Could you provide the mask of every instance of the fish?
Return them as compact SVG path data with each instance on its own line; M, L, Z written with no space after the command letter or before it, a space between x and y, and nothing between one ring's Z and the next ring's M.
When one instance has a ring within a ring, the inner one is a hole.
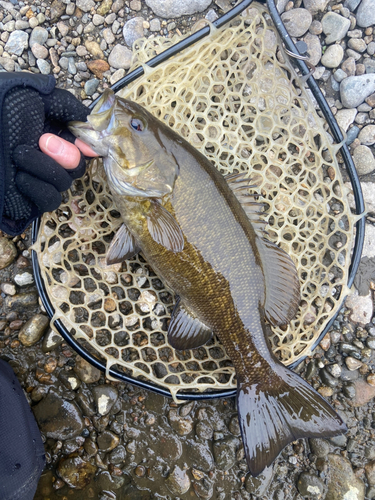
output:
M85 122L71 122L69 128L73 134L91 146L97 154L103 156L103 164L115 204L121 215L123 223L111 243L107 255L107 264L122 262L140 252L178 298L168 328L168 343L177 350L193 349L205 344L215 335L220 339L236 371L238 416L247 464L251 475L256 476L271 465L285 446L299 438L330 437L346 432L346 425L324 398L298 375L283 365L272 352L268 340L267 325L287 325L297 313L300 301L300 285L295 265L287 253L267 238L261 204L251 191L251 182L243 172L224 177L205 156L177 133L137 103L119 97L107 89Z

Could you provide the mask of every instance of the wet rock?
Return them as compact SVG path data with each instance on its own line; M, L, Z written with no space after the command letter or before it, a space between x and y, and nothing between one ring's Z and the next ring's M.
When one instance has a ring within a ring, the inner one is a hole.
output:
M345 303L347 308L352 311L350 317L353 322L363 325L367 324L371 319L373 312L373 304L371 290L367 296L359 296L358 291L354 290L347 298Z
M347 437L343 434L338 436L337 436L330 438L329 437L329 442L331 442L334 446L345 447L347 442Z
M126 44L130 47L132 47L135 41L140 38L144 37L144 30L143 26L144 20L142 17L134 17L125 23L123 30L123 36Z
M36 44L42 45L47 41L48 37L48 32L45 28L37 26L33 29L31 34L30 36L29 45L31 49L35 43Z
M111 475L108 471L105 471L101 472L97 480L100 488L101 489L108 491L117 490L121 488L124 484L127 478L127 476L121 476Z
M98 451L98 447L96 443L91 439L86 439L84 445L84 449L88 456L91 457L95 455Z
M29 35L25 32L21 30L16 30L11 33L7 42L4 48L5 51L9 53L14 55L21 56L23 52L28 46L28 41Z
M309 55L309 59L308 60L312 65L317 66L321 58L322 52L321 43L319 37L313 34L309 33L304 36L304 41L307 45L307 51Z
M33 409L35 417L42 432L48 437L61 440L70 439L79 435L84 428L84 424L81 412L77 405L73 402L64 399L59 395L51 390L44 399L37 404Z
M173 408L168 412L168 419L171 426L180 436L184 436L189 434L193 429L193 422L191 416L185 417L181 417L179 414L177 409Z
M355 476L350 461L340 455L332 454L327 455L327 463L328 467L327 471L328 485L327 483L328 489L325 500L342 500L345 498L349 498L352 500L364 500L365 491L365 487L363 482Z
M179 0L146 0L147 6L158 16L164 18L177 18L182 16L194 14L195 13L204 11L210 4L212 0L191 0L188 2L182 2Z
M118 398L118 393L117 389L113 386L109 385L100 385L93 388L92 391L97 410L100 415L107 415L110 411Z
M188 440L185 445L187 449L187 455L190 459L191 465L204 472L208 472L212 469L214 462L213 456L207 444L199 443L193 440Z
M364 145L369 146L374 144L375 142L375 125L366 125L360 132L358 136L359 141Z
M304 497L314 500L323 499L324 486L324 482L320 478L313 474L306 472L300 473L297 483L297 487L300 494Z
M97 439L97 443L101 451L107 452L111 451L117 447L120 441L120 438L115 434L108 430L101 433L100 434Z
M19 332L18 337L22 344L26 346L31 346L38 342L41 338L49 325L49 318L46 316L41 314L37 314L25 323Z
M64 341L63 337L57 332L56 332L51 329L44 335L44 336L42 344L42 351L45 353L52 351L61 345Z
M341 101L344 107L349 108L355 108L364 102L365 99L372 94L375 90L375 74L367 74L369 75L350 76L342 81L340 85L340 91Z
M359 369L362 365L362 362L350 356L349 355L346 359L345 357L345 363L348 369L352 371Z
M133 55L132 51L123 45L117 44L112 50L108 58L108 62L112 68L119 69L129 69L130 67Z
M339 66L342 60L344 55L344 51L342 47L337 44L335 44L328 47L321 59L321 62L325 67L330 68L335 68Z
M293 9L287 12L283 13L281 17L288 31L291 36L299 37L304 35L311 25L312 19L311 13L307 9L298 8L297 9Z
M17 250L13 242L7 238L3 237L0 237L0 269L3 269L10 265L14 260L17 256Z
M60 371L59 376L59 378L68 389L75 391L80 387L81 383L81 382L77 376L71 371L71 370L67 372L63 371Z
M331 44L344 38L348 31L350 26L350 20L333 12L327 12L323 17L321 21L322 25L323 32L326 36L325 44Z
M15 311L20 311L24 312L24 310L35 307L38 303L38 297L37 293L33 292L28 292L30 293L25 293L19 294L6 298L6 306Z
M217 467L222 470L227 471L235 465L236 461L236 449L239 443L238 439L234 437L228 437L223 439L218 440L213 443L213 454Z
M213 429L211 425L209 423L205 422L198 422L196 425L196 435L202 439L211 439L213 435Z
M358 407L365 405L375 397L375 388L362 379L358 379L353 382L355 389L356 394L352 401L350 402L351 406Z
M310 447L313 454L320 458L327 456L330 450L330 448L329 444L325 439L317 438L310 438L309 441Z
M373 0L362 0L357 11L356 16L356 21L358 26L363 27L368 27L375 24L375 15L374 4Z
M118 465L122 464L125 461L126 457L126 450L124 446L122 445L118 445L109 455L109 461L111 464Z
M241 432L239 423L238 416L236 415L231 418L231 419L228 427L230 432L234 435L236 436L240 436Z
M99 79L102 79L103 75L103 73L109 70L110 68L109 64L104 60L98 59L97 60L89 61L87 64L88 69Z
M185 493L190 489L191 483L186 471L176 465L166 480L165 483L170 492L174 495L181 495Z
M81 356L77 356L76 358L74 370L80 379L82 381L86 383L93 383L99 381L101 374L100 370L99 370L85 360Z
M160 448L158 453L160 457L170 462L178 460L182 454L182 446L181 441L171 434L167 435L167 434L162 433L161 437L159 438Z
M96 473L97 467L77 456L77 457L66 458L61 460L58 465L57 469L57 473L71 488L78 489L82 489L89 484L92 479Z
M246 478L245 487L246 491L250 493L256 497L262 497L266 495L267 491L272 479L273 475L273 467L271 466L265 468L262 473L255 477L250 474L248 474Z

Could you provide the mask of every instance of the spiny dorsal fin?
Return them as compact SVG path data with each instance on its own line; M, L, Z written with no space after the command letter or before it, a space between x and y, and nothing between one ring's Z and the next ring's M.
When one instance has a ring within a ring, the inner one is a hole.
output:
M266 319L273 325L282 325L287 324L293 319L297 312L300 301L300 285L296 268L291 258L283 250L273 243L261 237L257 242L260 257L262 261L266 284L265 288L266 290L265 311Z
M152 207L147 217L147 226L151 236L156 242L164 246L165 248L174 252L181 252L184 247L184 236L175 218L156 200L151 200Z
M131 258L140 251L133 236L130 232L128 228L123 224L117 232L114 237L111 243L106 257L106 261L107 265L111 265L116 263L120 263L127 259Z
M210 329L199 320L179 301L174 309L168 330L168 341L172 347L178 350L192 349L201 346L210 340L212 333Z
M224 177L233 192L247 215L259 237L263 237L266 233L265 229L267 225L267 221L261 218L264 216L264 211L266 204L262 202L256 201L253 199L261 196L257 193L249 193L249 190L258 187L257 185L251 183L251 179L248 177L246 172L231 174Z

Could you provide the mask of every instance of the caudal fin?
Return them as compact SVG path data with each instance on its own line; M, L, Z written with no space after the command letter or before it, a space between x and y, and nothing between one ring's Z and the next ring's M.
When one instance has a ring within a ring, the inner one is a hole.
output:
M310 437L330 437L344 433L347 429L346 425L327 402L307 383L297 375L281 365L276 365L274 373L269 373L262 382L255 384L239 381L237 393L238 413L244 447L248 465L251 475L256 476L262 472L264 468L272 463L285 446L296 439Z

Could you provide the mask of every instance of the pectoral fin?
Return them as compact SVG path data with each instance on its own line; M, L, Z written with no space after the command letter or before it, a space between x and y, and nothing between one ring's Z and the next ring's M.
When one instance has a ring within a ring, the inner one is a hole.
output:
M160 203L155 200L152 200L152 208L147 217L147 226L150 234L154 240L156 242L162 245L167 249L176 253L182 251L184 247L184 236L176 220Z
M265 312L267 320L273 325L281 325L288 324L296 314L300 303L300 285L295 265L289 256L283 250L273 243L263 238L257 241L259 253L261 259L266 281L266 289Z
M127 259L131 258L140 251L133 236L126 226L123 224L117 232L113 239L111 243L106 257L106 261L107 265L111 265L116 263L120 263Z
M172 347L178 350L192 349L200 346L206 343L212 336L211 330L198 319L182 304L178 302L173 312L171 321L170 322L168 330L168 341Z

